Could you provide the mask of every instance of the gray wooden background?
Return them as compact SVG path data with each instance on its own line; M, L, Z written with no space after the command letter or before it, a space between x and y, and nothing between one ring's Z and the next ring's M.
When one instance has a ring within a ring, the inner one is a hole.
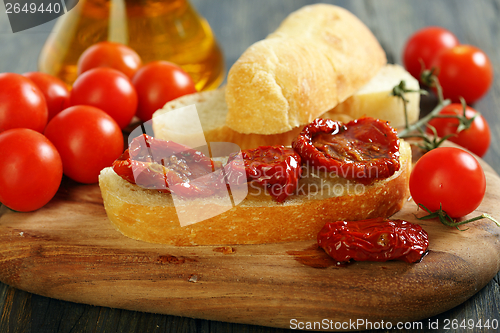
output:
M484 158L496 171L500 173L500 88L499 84L500 54L500 0L354 0L350 1L324 1L342 6L350 10L368 25L385 49L390 63L401 63L401 55L406 39L416 30L427 25L438 25L453 31L462 43L476 45L489 55L495 70L495 82L487 95L473 106L488 119L492 132L492 143L489 151ZM29 294L0 283L0 332L208 332L284 332L293 331L246 325L231 324L97 307L60 301ZM228 69L247 47L272 32L289 13L305 5L317 2L302 0L191 0L191 2L212 26L224 53ZM11 32L3 2L0 6L0 72L12 72L21 73L37 69L37 57L55 22L50 22L35 28L15 34ZM431 319L435 321L481 319L500 319L500 275L497 275L487 286L464 304ZM490 329L475 329L474 332L495 332ZM470 332L462 327L453 332ZM432 332L446 332L442 328Z

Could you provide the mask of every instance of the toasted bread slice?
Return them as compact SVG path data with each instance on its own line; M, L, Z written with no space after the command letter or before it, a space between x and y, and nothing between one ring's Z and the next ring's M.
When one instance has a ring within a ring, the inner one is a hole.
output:
M290 145L292 141L301 131L303 127L298 127L288 132L272 135L250 134L243 134L230 129L225 123L228 110L225 100L225 87L212 91L207 91L181 97L168 103L153 115L153 129L157 138L176 141L175 138L169 137L162 116L167 112L193 104L196 106L207 142L231 142L237 144L242 150L267 145ZM365 115L371 117L389 121L392 127L403 127L405 123L403 105L400 99L391 95L392 90L401 80L405 80L407 87L413 90L419 90L419 83L399 65L387 65L366 85L345 101L332 110L320 116L322 117L347 122ZM420 95L416 93L409 93L405 96L409 101L407 106L409 123L413 123L418 120Z
M406 142L401 141L400 152L400 170L390 177L366 186L335 176L318 174L311 170L306 170L301 179L296 194L292 195L282 204L277 203L259 186L250 182L248 194L242 202L219 215L191 225L181 227L177 216L177 212L171 195L141 188L124 180L110 168L102 170L99 179L99 183L107 215L117 230L128 237L147 242L169 244L181 246L201 245L255 244L307 240L314 239L325 222L339 220L358 220L377 217L387 217L400 210L409 196L408 184L411 165L411 149ZM185 205L202 209L211 209L224 203L216 197L189 200Z

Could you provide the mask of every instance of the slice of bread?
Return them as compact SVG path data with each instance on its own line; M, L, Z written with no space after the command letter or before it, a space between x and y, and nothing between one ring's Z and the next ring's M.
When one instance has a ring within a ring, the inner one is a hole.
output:
M388 217L401 209L409 195L408 183L411 165L411 149L406 142L401 141L400 150L401 169L390 177L366 186L328 175L305 169L296 193L281 204L276 203L260 186L250 183L248 195L241 203L219 215L191 225L181 227L177 215L176 207L171 195L141 188L124 180L110 168L103 169L99 177L99 184L107 214L115 228L127 237L153 243L171 244L179 246L206 245L253 244L306 240L314 239L325 222L339 220L358 220L377 217ZM188 200L186 206L211 209L215 206L224 204L217 197Z
M207 91L184 96L170 102L153 114L153 128L156 138L175 141L175 138L169 137L166 130L168 126L163 123L162 115L170 111L193 104L196 106L207 142L231 142L236 144L242 149L247 149L265 145L290 145L292 140L301 132L302 126L287 132L273 135L251 134L243 134L230 129L225 123L228 110L225 99L225 87L212 91ZM344 102L325 114L321 115L322 118L328 118L345 122L358 118L364 115L389 121L394 128L404 127L404 114L402 101L398 98L391 96L392 88L405 79L408 89L419 90L419 83L399 65L386 65L372 80ZM416 93L409 93L405 95L409 102L407 106L409 123L413 123L418 120L420 95Z
M263 145L290 145L292 141L300 132L303 127L298 127L291 131L284 133L274 135L244 134L234 131L225 125L225 119L228 111L225 99L225 88L223 87L213 91L206 91L181 97L166 104L163 109L156 111L153 115L153 126L154 136L160 139L176 141L176 138L172 137L165 123L169 120L167 117L161 117L166 113L192 104L196 105L196 107L204 133L206 142L231 142L236 144L242 149L254 148Z

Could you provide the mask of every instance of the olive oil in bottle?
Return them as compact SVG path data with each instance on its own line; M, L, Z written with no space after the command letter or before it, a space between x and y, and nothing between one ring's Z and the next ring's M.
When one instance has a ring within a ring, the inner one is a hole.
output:
M86 48L98 42L107 40L128 45L140 55L144 64L156 60L164 60L176 63L192 76L198 91L217 88L224 78L224 60L220 49L209 25L204 18L200 17L187 0L80 0L78 4L66 14L60 17L42 50L39 60L39 70L59 77L70 86L77 77L77 61Z

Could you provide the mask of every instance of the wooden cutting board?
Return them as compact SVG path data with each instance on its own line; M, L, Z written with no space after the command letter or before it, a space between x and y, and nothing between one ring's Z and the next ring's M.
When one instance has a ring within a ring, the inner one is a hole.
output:
M424 319L445 311L465 301L488 283L500 269L500 228L488 220L474 222L466 232L442 225L436 221L417 221L414 214L423 215L410 200L395 217L418 223L429 233L429 252L420 263L412 264L397 261L382 263L358 262L340 267L311 241L261 245L179 247L158 245L128 239L113 229L105 214L98 185L81 185L65 180L56 197L45 207L33 213L16 213L2 206L0 210L0 280L14 287L40 295L80 303L230 322L289 328L292 319L305 322L328 320L342 322L358 320L393 322ZM487 192L483 202L475 214L487 212L500 219L500 179L491 167L482 162L487 178Z

